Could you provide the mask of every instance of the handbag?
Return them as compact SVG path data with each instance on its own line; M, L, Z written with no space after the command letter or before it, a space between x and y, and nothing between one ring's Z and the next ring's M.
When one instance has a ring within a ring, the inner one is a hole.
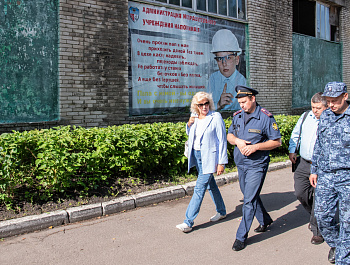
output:
M295 172L300 162L300 155L298 155L296 159L296 162L293 164L292 162L292 172Z
M296 163L292 164L292 172L295 172L300 162L300 157L301 159L300 155L298 155L300 147L299 149L299 142L301 134L302 128L302 126L307 116L310 111L307 111L303 117L300 127L299 135L298 138L296 146L296 148L295 152L297 155Z
M188 139L185 143L185 149L184 154L188 159Z

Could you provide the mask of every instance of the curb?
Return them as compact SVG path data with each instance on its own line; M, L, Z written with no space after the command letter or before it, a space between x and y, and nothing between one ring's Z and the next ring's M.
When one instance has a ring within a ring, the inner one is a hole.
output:
M54 211L54 212L8 220L0 222L0 238L4 238L45 229L66 224L82 221L94 218L108 215L120 212L150 205L169 200L172 200L192 195L196 182L194 181L181 185L173 186L140 193L135 195L122 197L106 202L69 208L65 210ZM218 186L222 186L238 180L238 173L236 172L226 174L215 177ZM268 171L278 170L292 165L290 161L289 161L270 164Z

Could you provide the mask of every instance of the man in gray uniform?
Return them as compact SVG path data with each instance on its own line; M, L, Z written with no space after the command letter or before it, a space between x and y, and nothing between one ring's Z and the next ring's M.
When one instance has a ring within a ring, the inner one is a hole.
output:
M350 264L350 110L347 102L348 96L346 84L339 82L330 82L325 87L323 94L326 98L329 108L321 114L314 151L312 159L310 182L313 187L316 187L315 194L315 214L320 231L328 245L331 247L328 258L331 263L342 264ZM339 227L336 222L336 218L337 203L339 208Z

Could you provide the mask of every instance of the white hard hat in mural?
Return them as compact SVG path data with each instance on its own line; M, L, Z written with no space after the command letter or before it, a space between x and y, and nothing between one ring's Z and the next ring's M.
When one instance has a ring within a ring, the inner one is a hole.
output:
M212 48L211 52L213 53L218 52L223 52L228 51L233 52L237 52L237 56L238 54L239 56L242 51L242 49L240 48L236 37L230 30L226 29L222 29L217 31L213 37L212 42Z

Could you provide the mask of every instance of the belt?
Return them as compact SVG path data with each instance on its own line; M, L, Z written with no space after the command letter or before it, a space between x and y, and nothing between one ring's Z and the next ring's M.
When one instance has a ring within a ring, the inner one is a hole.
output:
M312 161L311 160L307 160L303 158L304 161L310 164L312 164Z

